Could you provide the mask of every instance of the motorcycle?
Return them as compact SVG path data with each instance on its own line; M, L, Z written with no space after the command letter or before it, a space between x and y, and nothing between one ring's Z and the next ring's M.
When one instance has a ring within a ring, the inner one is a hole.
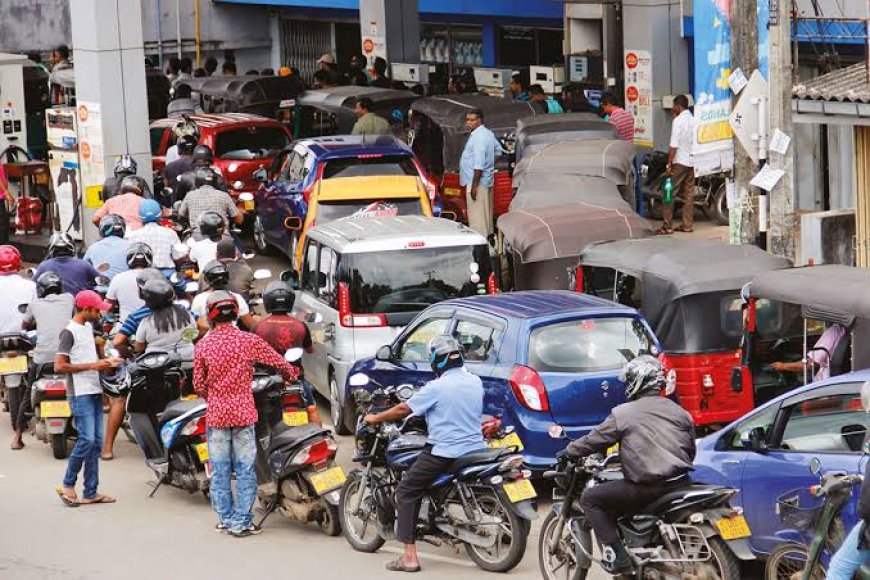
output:
M718 486L688 484L672 490L637 513L618 519L619 535L634 564L636 577L661 579L712 578L723 580L740 579L738 561L729 545L733 542L745 542L750 533L741 509L730 508L728 501L739 490ZM554 470L544 472L543 477L554 481L553 498L555 502L543 523L539 541L539 566L544 579L569 578L573 580L585 580L593 562L602 563L594 555L591 527L584 514L579 499L584 490L604 482L622 479L622 473L616 464L619 455L613 453L607 457L596 455L577 461L570 460L563 451ZM565 438L561 427L555 426L550 430L553 438Z
M344 472L335 462L338 446L329 430L309 421L304 390L300 384L286 384L281 376L262 369L256 369L252 383L252 389L259 418L256 424L258 497L261 507L260 526L274 510L291 520L303 523L315 522L326 535L336 536L341 533L338 510L340 490L346 479ZM302 357L302 348L289 350L285 357L290 362L296 362Z
M35 437L45 443L50 443L54 459L65 459L69 453L68 440L76 435L70 406L67 400L67 382L65 376L52 372L47 372L43 369L50 365L40 365L37 371L35 380L31 390L31 402L34 413L34 419L31 429Z
M641 187L647 215L656 219L661 219L664 195L663 190L664 183L667 176L667 165L668 153L660 151L653 151L645 156L641 168ZM695 189L694 206L703 211L708 218L720 225L729 225L729 219L726 189L726 179L724 174L714 174L696 178ZM675 206L682 206L682 199L675 198Z
M767 560L765 570L765 579L822 580L827 576L822 564L823 553L827 555L826 561L839 549L845 538L846 532L839 517L840 513L851 497L853 486L862 482L863 476L841 472L829 472L822 475L820 460L813 458L810 467L811 474L819 476L819 484L806 489L796 489L780 496L777 501L777 510L783 523L802 533L810 535L812 539L809 546L794 542L788 542L776 547ZM862 579L870 578L870 567L864 565L857 576Z
M28 370L29 359L27 353L35 347L28 335L20 331L0 334L0 400L3 406L3 410L8 412L10 408L17 409L19 400L23 395L23 386Z
M518 565L524 555L532 518L537 518L533 500L537 495L530 481L531 472L522 468L523 459L511 449L489 449L468 454L455 460L450 469L436 480L421 503L417 520L417 538L436 545L447 543L456 547L464 546L469 556L481 570L505 573ZM356 433L358 454L353 459L362 466L350 474L341 490L340 505L341 526L348 541L356 551L376 552L387 540L395 538L395 492L399 483L426 445L426 436L418 429L419 419L412 416L399 425L390 422L371 427L362 420L363 415L409 400L415 391L409 384L396 387L380 387L371 392L358 388L353 394L359 413ZM360 373L350 377L350 386L364 387L371 379Z

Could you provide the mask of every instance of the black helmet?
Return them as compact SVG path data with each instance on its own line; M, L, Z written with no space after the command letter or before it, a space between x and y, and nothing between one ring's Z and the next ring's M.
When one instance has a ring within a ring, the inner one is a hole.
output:
M144 300L143 295L143 288L148 281L155 280L165 279L162 273L157 269L149 267L144 269L136 275L136 281L140 299Z
M126 231L126 224L124 219L120 215L114 214L109 214L102 218L99 224L99 232L103 238L114 236L124 238Z
M209 167L196 167L193 172L194 176L194 184L197 189L206 185L214 185L215 181L215 175L213 170Z
M292 310L296 296L287 283L280 281L274 281L267 285L262 295L264 309L268 313L280 313L284 314L288 313Z
M121 155L116 161L113 170L113 175L117 178L127 175L133 175L137 173L137 162L129 155Z
M214 290L222 290L226 288L229 282L229 271L225 264L216 260L208 263L203 270L202 274L209 287Z
M201 166L210 166L213 162L213 153L210 147L206 145L197 145L193 151L193 159L194 165Z
M52 258L60 256L71 256L75 254L75 246L71 236L63 232L55 232L50 239L48 247L48 257Z
M53 294L63 294L63 284L61 276L53 271L45 271L36 279L36 285L37 297L41 298Z
M211 293L207 300L207 317L210 323L234 322L238 317L239 306L237 300L230 292L219 290Z
M126 255L126 261L129 268L149 268L153 263L153 252L149 245L142 242L137 242L129 245Z
M440 335L433 338L429 343L430 359L430 365L434 373L439 376L449 369L454 368L462 367L464 363L463 352L462 347L456 339L451 336L445 335Z
M129 175L120 182L119 190L119 194L133 193L142 197L147 198L151 198L151 191L146 181L138 175Z
M171 304L175 296L174 289L168 280L161 276L161 278L154 278L147 280L141 288L141 296L147 306L153 310L156 310L167 306Z
M118 397L125 396L129 392L132 385L132 379L131 374L127 372L124 364L120 366L100 373L100 383L104 392L113 397Z
M630 401L636 399L644 394L651 393L658 395L667 385L664 368L661 362L656 358L647 354L643 354L628 362L621 374L620 378L625 384L625 391L626 399Z
M209 238L217 242L223 235L225 230L225 223L223 217L219 214L215 212L204 212L199 218L199 230L203 237Z
M184 135L178 139L176 143L178 148L178 153L181 155L192 155L197 145L197 140L192 136L188 135Z

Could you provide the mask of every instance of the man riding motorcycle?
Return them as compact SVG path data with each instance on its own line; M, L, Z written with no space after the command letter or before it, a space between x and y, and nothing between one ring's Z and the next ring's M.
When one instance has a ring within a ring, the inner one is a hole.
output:
M625 574L634 570L631 558L618 536L617 521L619 516L631 514L672 489L687 484L686 474L691 470L696 451L694 429L691 416L677 404L660 394L666 385L664 369L660 361L649 355L641 355L629 362L623 373L627 402L614 408L604 422L594 428L585 436L569 444L567 451L569 457L576 459L602 452L619 443L619 456L624 479L602 483L584 492L581 499L581 505L603 549L603 565L612 575Z
M192 236L187 243L190 250L188 257L196 262L199 270L201 271L211 262L217 259L217 247L219 242L223 239L225 232L225 223L222 217L218 213L209 211L200 215L198 223L199 231L199 240Z
M215 260L208 263L202 271L201 279L208 289L198 294L191 303L191 311L198 317L197 322L201 331L205 332L209 330L207 302L212 293L223 290L228 291L229 277L229 272L225 264ZM254 331L258 320L250 313L250 309L247 303L241 295L231 292L238 304L237 318L248 330Z
M128 234L128 239L131 243L140 242L148 245L153 254L153 262L152 266L160 270L165 276L170 277L175 270L175 263L172 256L172 248L181 242L178 235L173 229L161 226L159 222L162 216L162 208L156 200L143 200L139 210L139 216L143 224L143 227Z
M149 245L141 242L134 242L129 245L126 256L128 270L117 275L110 283L106 296L107 300L119 309L119 321L123 323L130 313L143 306L144 302L140 295L139 275L143 269L152 267L154 260L152 249Z
M174 161L166 164L164 171L164 186L173 191L173 201L181 200L175 193L179 185L179 178L194 169L193 153L196 146L196 141L193 136L186 135L178 139L176 144L178 148L179 158Z
M121 182L117 195L106 201L95 213L92 220L97 227L103 218L109 214L120 215L124 220L128 229L133 230L140 228L142 223L139 217L139 210L143 199L150 199L152 196L150 187L145 180L137 175L126 176Z
M65 291L74 296L81 290L91 290L96 286L96 278L105 275L98 271L88 262L75 256L75 245L71 237L67 233L57 232L51 235L48 247L48 257L38 267L34 277L38 279L46 270L56 272L64 281Z
M98 229L102 239L91 244L84 254L83 259L95 267L105 263L109 265L109 269L103 272L103 275L111 280L115 275L127 269L126 254L129 243L124 238L126 231L126 223L120 215L110 214L101 219Z
M189 192L201 187L200 179L205 179L205 177L197 177L197 170L200 169L207 171L211 177L208 182L211 186L220 191L227 192L229 188L227 183L218 169L213 166L214 159L211 148L206 145L197 145L194 149L192 155L192 168L188 171L181 174L176 178L176 183L173 187L175 194L175 200L180 201L184 200Z
M125 177L135 175L138 169L136 161L129 155L123 155L116 160L113 170L113 176L108 177L104 182L103 187L103 197L106 201L119 193L120 184Z
M415 525L419 503L431 485L458 457L486 449L480 426L480 419L483 412L483 388L481 379L465 370L461 345L452 336L436 336L430 343L430 365L438 378L429 382L409 400L380 413L366 415L364 421L370 425L401 420L411 414L425 417L428 428L427 446L399 484L396 493L397 515L397 539L404 544L404 554L387 565L388 571L415 572L420 570L415 541Z

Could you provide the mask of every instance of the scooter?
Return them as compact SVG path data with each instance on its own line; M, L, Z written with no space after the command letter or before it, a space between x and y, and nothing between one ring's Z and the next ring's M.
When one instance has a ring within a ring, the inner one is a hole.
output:
M262 517L260 526L274 510L291 520L303 523L315 522L324 533L330 536L338 536L341 532L338 508L341 487L346 479L343 469L334 462L338 447L331 431L309 421L304 390L300 384L286 384L280 375L275 375L261 369L254 373L252 388L258 414L256 426L257 452L256 472L258 483L258 495ZM284 354L288 362L296 362L302 357L302 349L296 348Z
M660 151L652 151L645 157L641 167L641 187L647 215L656 219L660 219L662 215L663 197L663 187L667 174L667 153ZM721 225L729 225L729 217L726 190L726 180L723 174L715 174L696 178L695 189L694 206L704 211L708 218ZM676 198L674 206L682 206L682 199Z
M12 409L18 409L19 400L23 395L24 389L22 388L28 372L28 352L33 349L34 345L30 338L23 332L0 333L0 400L3 406L3 410L8 412Z
M67 382L65 376L44 370L52 365L39 365L34 383L31 390L31 401L34 412L34 420L31 428L34 436L45 443L50 443L54 459L65 459L69 453L68 440L76 435L70 406L67 400Z

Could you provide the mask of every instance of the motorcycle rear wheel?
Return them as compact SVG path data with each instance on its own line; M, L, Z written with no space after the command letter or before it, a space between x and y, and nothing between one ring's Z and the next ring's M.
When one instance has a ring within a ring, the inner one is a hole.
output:
M378 532L377 510L370 488L361 490L361 474L358 470L350 474L341 490L339 505L339 516L340 526L349 544L357 551L368 553L374 553L383 546L385 541ZM360 509L366 514L365 520L352 512L357 496L362 493L363 497ZM367 540L366 532L370 532L374 536ZM358 527L362 528L361 532Z
M55 459L64 459L67 457L68 451L66 435L62 433L58 434L54 434L50 435L51 448Z
M768 558L765 567L765 580L785 580L800 579L806 566L809 555L806 547L797 543L787 543L777 547ZM812 580L821 580L825 578L825 572L820 564L816 564L811 575Z
M567 524L563 527L563 532L553 552L549 547L556 532L559 516L551 510L542 524L539 540L539 566L543 580L586 580L590 568L583 568L578 566L574 542Z
M475 491L478 505L483 509L485 515L504 518L503 522L498 529L494 552L471 544L466 544L466 552L479 568L491 572L506 572L511 570L519 564L523 557L527 546L529 527L525 525L522 519L492 490L485 492ZM504 551L505 539L509 541Z

